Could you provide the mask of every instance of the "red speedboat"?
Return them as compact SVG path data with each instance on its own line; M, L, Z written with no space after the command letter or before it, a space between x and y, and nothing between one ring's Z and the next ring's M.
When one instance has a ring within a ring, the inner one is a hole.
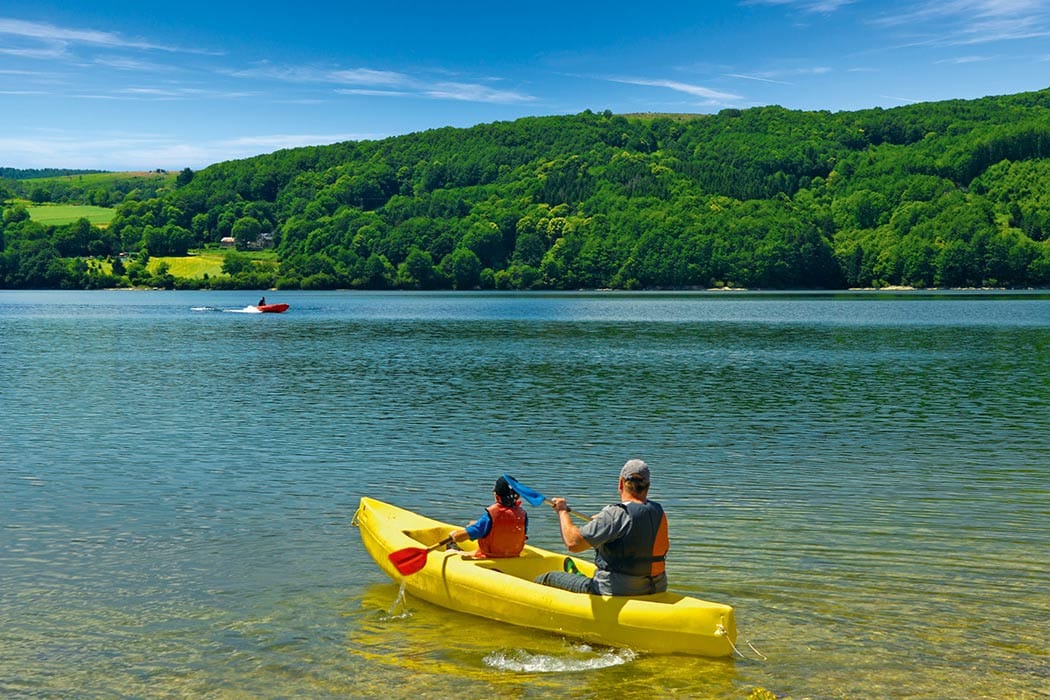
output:
M289 308L289 304L285 303L279 303L277 304L269 304L259 305L254 308L263 313L283 313Z

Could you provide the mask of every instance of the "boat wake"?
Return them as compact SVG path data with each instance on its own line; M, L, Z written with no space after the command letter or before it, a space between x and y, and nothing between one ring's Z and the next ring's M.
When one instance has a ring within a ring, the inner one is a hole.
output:
M191 307L191 311L198 312L221 312L234 313L257 314L263 313L258 307L249 305L245 307L233 309L229 308L222 308L210 306L199 306Z
M536 654L523 650L502 650L488 654L483 660L486 665L504 671L539 673L556 673L588 671L627 664L637 658L637 654L629 649L605 649L597 650L587 645L580 645L572 648L569 655L559 656L544 654Z

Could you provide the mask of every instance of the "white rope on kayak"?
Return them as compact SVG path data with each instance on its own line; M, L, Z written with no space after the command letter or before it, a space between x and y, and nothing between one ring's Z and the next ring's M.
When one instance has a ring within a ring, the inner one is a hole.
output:
M767 657L757 650L752 644L749 640L745 640L749 648L763 660L767 660Z
M716 636L722 636L726 638L734 652L742 658L749 658L742 653L729 636L724 624L719 623L715 632ZM749 640L744 640L747 645L757 656L763 660L767 660L767 657L757 650Z

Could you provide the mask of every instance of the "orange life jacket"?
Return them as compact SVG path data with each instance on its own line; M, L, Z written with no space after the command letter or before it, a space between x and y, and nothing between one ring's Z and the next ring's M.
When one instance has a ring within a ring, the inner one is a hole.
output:
M492 522L488 535L479 539L477 554L478 558L506 558L518 556L525 545L527 516L526 511L520 506L507 507L500 504L493 504L486 509Z

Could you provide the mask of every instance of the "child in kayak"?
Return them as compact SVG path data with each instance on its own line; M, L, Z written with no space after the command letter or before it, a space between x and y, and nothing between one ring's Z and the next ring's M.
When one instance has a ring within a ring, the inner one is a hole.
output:
M478 558L506 558L519 556L527 538L528 517L526 511L521 507L519 496L510 486L504 478L500 477L495 483L494 494L495 503L487 508L481 517L464 528L453 531L450 535L455 542L460 542L470 539L478 542L478 548L474 555Z

